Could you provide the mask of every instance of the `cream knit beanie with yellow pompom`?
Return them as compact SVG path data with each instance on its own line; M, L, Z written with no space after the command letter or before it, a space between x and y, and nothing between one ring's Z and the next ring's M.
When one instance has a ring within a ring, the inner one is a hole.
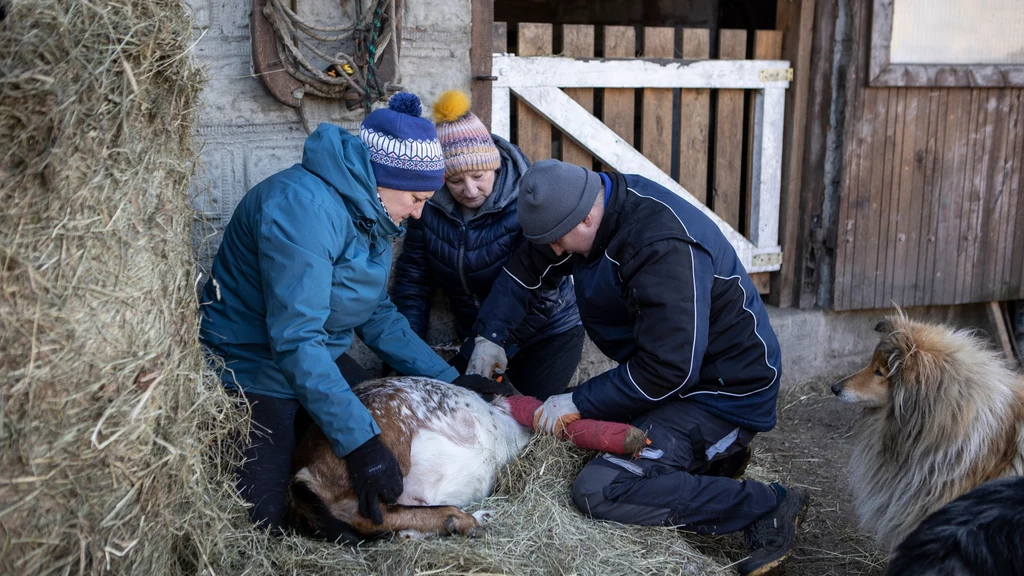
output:
M453 90L442 93L433 106L433 114L439 141L443 150L445 162L445 172L448 176L466 171L481 170L497 170L502 160L489 132L479 118L470 111L470 99L464 92Z

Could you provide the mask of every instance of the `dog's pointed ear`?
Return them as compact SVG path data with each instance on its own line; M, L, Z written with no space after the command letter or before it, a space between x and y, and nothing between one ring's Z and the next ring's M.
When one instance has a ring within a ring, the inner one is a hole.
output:
M889 334L884 334L877 348L882 354L891 367L895 360L902 360L902 352L900 347ZM893 356L898 354L899 358Z
M895 328L893 323L890 318L885 318L877 323L874 328L875 332L885 335L887 335L893 332Z

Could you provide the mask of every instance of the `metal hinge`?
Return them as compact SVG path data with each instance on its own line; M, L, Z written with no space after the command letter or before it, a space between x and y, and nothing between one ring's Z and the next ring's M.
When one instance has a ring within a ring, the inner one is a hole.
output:
M782 253L769 253L767 254L757 254L752 256L751 261L752 265L759 268L773 266L781 266L782 258Z
M794 75L794 71L792 67L787 69L771 69L761 70L759 74L760 81L763 82L793 81Z

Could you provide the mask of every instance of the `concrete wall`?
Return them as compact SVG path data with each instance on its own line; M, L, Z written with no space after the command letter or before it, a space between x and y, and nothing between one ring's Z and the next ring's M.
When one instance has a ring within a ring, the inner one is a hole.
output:
M206 240L200 254L200 265L206 265L216 250L219 234L242 195L262 179L300 160L302 144L309 131L322 120L329 119L351 130L357 129L362 113L346 113L343 106L333 101L309 98L300 109L289 108L277 102L252 73L249 26L252 0L185 0L194 10L197 41L193 52L210 77L204 94L199 135L203 143L198 176L195 183L196 208L206 221L196 234ZM403 24L400 65L402 85L422 98L426 108L441 91L452 88L468 89L470 77L471 0L405 0L401 20ZM323 9L336 7L338 0L301 0L299 7Z
M854 372L867 364L878 341L878 334L874 332L874 325L892 310L868 310L841 312L817 310L782 309L769 307L769 317L783 350L783 389L810 380L827 380ZM905 311L914 319L977 329L990 334L992 330L984 305L972 305L910 308Z

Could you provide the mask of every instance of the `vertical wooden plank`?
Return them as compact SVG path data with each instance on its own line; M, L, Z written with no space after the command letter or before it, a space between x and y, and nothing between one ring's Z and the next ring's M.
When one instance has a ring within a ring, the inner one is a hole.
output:
M754 127L755 115L753 111L754 98L749 98L750 109L748 116L747 136L745 143L747 152L746 157L748 161L748 178L744 184L746 210L741 216L742 227L739 231L747 237L750 233L750 228L752 199L753 169L750 164L754 158L753 150L754 146L753 138L755 132ZM782 42L783 32L775 30L756 30L754 40L753 59L778 60L782 55Z
M962 193L963 197L959 219L959 230L957 260L955 275L955 293L953 304L964 303L968 274L973 271L973 259L975 255L972 244L971 236L973 231L972 220L977 211L976 198L977 187L975 179L979 171L977 166L984 153L984 139L980 132L984 130L984 97L980 91L970 89L970 120L968 126L968 144Z
M518 135L518 145L532 162L551 158L552 127L544 118L523 102L519 102L517 123ZM519 23L518 28L518 56L539 56L552 54L552 25L544 23Z
M634 129L635 89L604 89L603 94L603 122L624 140L627 144L634 145ZM604 58L634 58L636 54L636 46L635 31L632 26L606 26L604 30Z
M780 242L783 252L782 267L778 274L773 274L771 288L772 302L782 307L797 306L802 275L798 266L800 250L798 244L803 232L803 221L800 217L800 202L804 161L811 72L811 58L814 30L813 26L816 0L794 0L777 3L776 25L783 33L783 59L790 61L794 71L794 80L787 91L785 116L787 120L784 133L782 187L780 197Z
M902 299L907 269L911 263L907 252L908 238L913 232L912 212L911 207L915 193L913 189L913 173L916 154L918 119L921 109L919 99L920 90L908 88L904 90L906 96L903 117L903 137L902 152L898 159L898 186L895 192L899 199L896 205L895 217L889 238L894 264L891 275L887 279L888 299L900 306L904 305Z
M672 89L644 89L642 95L642 133L641 150L646 157L667 174L671 173L672 149L673 93ZM674 54L675 30L670 27L644 27L643 58L672 58Z
M880 261L884 263L884 254L880 254L880 237L881 221L885 212L882 205L886 198L883 187L885 161L889 147L892 143L887 127L890 119L889 110L890 89L866 89L865 114L870 121L864 128L869 132L865 147L864 172L866 176L861 180L861 186L866 196L866 210L859 214L855 223L845 223L844 226L855 225L854 237L858 240L855 245L854 272L865 279L856 303L856 307L870 307L874 305L876 292L883 276L884 266L879 266Z
M1018 176L1021 168L1021 159L1019 147L1021 132L1018 128L1021 115L1021 108L1020 89L1013 89L1009 91L1010 111L1007 124L1007 164L1005 174L1005 184L1003 189L1006 199L1004 222L1000 246L998 252L1000 260L999 265L999 273L997 277L1001 299L1012 299L1017 290L1012 290L1011 273L1012 267L1007 257L1013 245L1015 232L1020 227L1020 222L1016 220L1017 207L1019 192L1017 186L1019 182Z
M477 79L490 77L492 68L492 43L494 12L493 0L472 0L471 11L471 48L470 52L471 74L471 94L473 110L489 129L491 118L491 80Z
M943 175L943 196L948 199L948 205L940 215L939 232L944 244L944 249L937 256L937 265L936 280L940 296L931 300L945 304L953 304L956 299L956 288L958 277L957 263L960 256L961 233L960 229L966 167L968 156L969 136L972 113L970 90L954 89L950 93L949 117L950 127L955 127L947 141L952 157L951 161L947 160Z
M1007 292L1011 297L1024 298L1024 280L1021 275L1024 270L1024 214L1024 191L1021 186L1024 173L1024 89L1014 89L1014 98L1018 111L1010 127L1011 132L1015 135L1014 157L1014 164L1012 170L1010 193L1012 199L1011 220L1014 224L1014 228L1007 245L1004 257L1007 271L1006 276L1008 283Z
M1006 171L1011 165L1007 152L1011 107L1010 98L1010 88L989 91L996 103L994 115L990 115L989 126L992 136L992 152L985 166L986 180L986 195L984 199L979 242L979 250L982 261L980 268L976 268L971 300L999 300L1001 291L1002 260L1001 256L1002 240L1005 236L1008 228L1005 216L1008 199L1007 188L1008 180Z
M846 233L853 241L837 244L835 278L837 282L842 281L850 292L845 295L846 307L863 306L867 278L862 269L862 264L865 259L864 245L868 235L860 234L866 226L870 230L872 215L869 211L871 188L866 185L870 175L869 168L872 133L870 129L872 122L871 111L876 91L867 89L858 102L853 102L846 113L854 116L848 122L858 128L846 135L845 145L848 149L844 159L845 185L844 197L846 201L841 203L837 226L849 228ZM858 284L862 286L858 289L852 289Z
M713 192L713 207L715 212L734 229L740 230L741 161L742 157L744 92L740 90L718 90L717 95L716 133L715 140L715 162ZM745 59L746 51L746 30L720 30L719 59Z
M783 265L793 259L796 272L794 295L796 305L804 309L828 305L818 299L833 287L823 285L820 276L808 266L815 263L819 256L812 250L815 213L824 202L825 188L825 161L827 146L827 136L831 128L829 119L832 97L831 83L835 61L833 55L835 45L834 38L838 9L837 2L822 0L815 3L808 107L806 131L802 137L806 139L804 164L801 175L800 197L797 203L800 235L783 260Z
M710 116L710 94L708 90L699 90L683 89L680 93L680 116L679 181L682 186L701 202L706 203L708 183L707 178L709 144L708 131ZM709 30L687 28L682 30L682 59L707 59L710 53Z
M943 148L946 127L945 112L948 88L929 91L929 132L925 162L924 192L925 198L922 208L922 223L923 227L919 240L920 241L917 276L918 280L913 299L917 303L928 304L933 280L933 267L937 236L936 231L942 196L938 170L942 166Z
M902 165L900 159L902 154L903 134L905 115L905 88L889 89L890 94L889 103L891 119L887 128L888 134L892 134L892 145L888 152L884 163L882 212L879 229L879 264L882 268L882 274L876 286L874 308L886 308L891 305L891 280L894 275L895 260L894 262L895 248L892 239L895 233L899 202L899 178Z
M494 22L492 30L492 53L507 53L508 29L506 22Z
M986 303L986 310L989 322L994 331L993 337L1007 360L1013 362L1015 359L1013 351L1013 347L1010 342L1011 336L1005 322L1005 316L1002 311L1001 304L997 301L990 301Z
M969 217L968 221L970 242L964 275L962 302L974 302L975 282L976 277L982 274L983 257L982 246L982 238L985 233L983 224L990 184L988 166L995 147L993 135L996 122L997 95L995 90L985 90L980 95L981 116L978 125L979 135L982 144L980 157L976 156L977 160L974 169L973 188L970 196Z
M594 53L595 40L594 27L590 25L564 25L563 30L563 55L578 58L593 57ZM589 169L593 166L593 158L587 151L567 137L563 136L562 141L562 161L583 166ZM594 113L594 90L589 88L564 89L566 94L590 112Z
M844 71L841 67L838 73L845 76L846 117L843 126L832 128L843 130L843 181L840 185L839 214L836 224L843 221L843 213L849 214L855 221L854 242L845 246L841 262L837 257L834 268L833 281L839 282L844 279L848 292L845 300L848 305L863 301L866 286L864 275L856 273L863 238L862 229L872 223L862 198L867 192L861 182L862 168L864 163L866 128L865 114L866 96L865 89L858 84L862 59L857 58L850 61ZM852 9L850 16L851 26L850 31L852 39L862 38L867 18L863 9ZM823 214L822 228L827 232L827 214ZM821 279L827 283L827 277Z
M914 145L911 150L908 190L910 194L907 213L901 219L905 226L904 233L904 251L906 259L901 280L901 289L897 294L903 306L915 305L914 295L918 284L917 272L920 259L920 238L924 228L922 208L925 196L931 192L924 188L925 164L929 134L930 102L929 89L914 89L913 93L917 108Z

